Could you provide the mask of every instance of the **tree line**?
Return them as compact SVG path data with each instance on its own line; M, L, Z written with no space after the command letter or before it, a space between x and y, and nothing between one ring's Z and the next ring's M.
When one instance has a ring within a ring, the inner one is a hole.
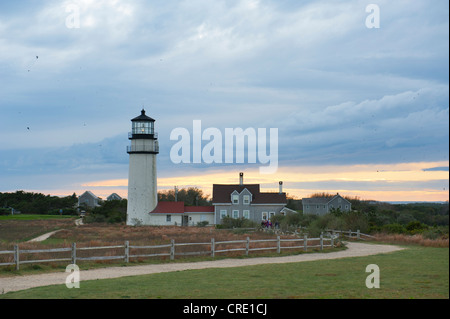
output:
M61 197L41 194L43 193L26 192L22 190L20 190L13 193L0 193L0 215L10 215L12 210L24 214L55 214L74 215L78 213L76 207L78 200L77 195L74 193L70 196Z

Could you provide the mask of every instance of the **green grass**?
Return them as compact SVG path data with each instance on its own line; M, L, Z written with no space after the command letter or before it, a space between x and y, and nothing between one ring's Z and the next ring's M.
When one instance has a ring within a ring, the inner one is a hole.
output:
M148 298L179 299L216 299L283 298L378 298L397 299L416 298L420 299L431 298L449 298L449 248L437 248L414 246L408 246L405 250L387 254L362 257L283 264L265 265L220 269L192 270L104 280L82 281L79 289L69 289L63 284L54 286L42 287L0 295L0 298L72 298L93 299L97 298L114 299L128 298L137 299ZM368 289L365 285L366 277L370 274L365 271L367 264L377 264L380 269L380 289Z
M20 214L16 215L1 215L0 217L0 221L3 220L34 220L53 219L66 219L70 218L74 219L78 216L66 215L51 215L31 214Z

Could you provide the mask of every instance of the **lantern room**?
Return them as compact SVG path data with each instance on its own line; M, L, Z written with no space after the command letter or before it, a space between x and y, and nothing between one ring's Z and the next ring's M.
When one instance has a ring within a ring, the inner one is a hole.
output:
M155 120L145 114L145 110L143 109L138 117L132 119L132 130L129 135L130 140L131 139L137 139L141 138L148 139L148 138L152 139L156 139L157 137L154 131L154 124Z

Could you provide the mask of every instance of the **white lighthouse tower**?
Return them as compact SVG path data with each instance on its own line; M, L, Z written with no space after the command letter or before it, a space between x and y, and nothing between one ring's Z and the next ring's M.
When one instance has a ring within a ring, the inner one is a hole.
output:
M126 148L129 155L128 201L127 212L127 225L150 225L150 217L149 212L153 211L157 205L157 183L156 156L159 152L159 147L157 139L157 134L154 130L154 124L155 120L147 116L143 108L140 116L132 119L132 131L128 134L132 144Z

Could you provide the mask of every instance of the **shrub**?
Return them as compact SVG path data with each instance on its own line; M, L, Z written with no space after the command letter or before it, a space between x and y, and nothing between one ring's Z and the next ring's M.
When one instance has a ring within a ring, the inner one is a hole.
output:
M428 229L428 226L419 222L420 221L412 221L408 223L405 228L408 233L413 234L420 233Z
M197 226L200 227L204 227L210 223L207 221L201 221L197 223Z
M233 228L253 228L257 226L256 223L252 221L242 217L240 218L232 218L227 216L222 219L222 223L221 227L217 227L220 228L226 229Z
M395 223L393 224L388 224L381 227L381 231L387 233L394 234L392 233L402 234L406 232L406 230L401 224Z

